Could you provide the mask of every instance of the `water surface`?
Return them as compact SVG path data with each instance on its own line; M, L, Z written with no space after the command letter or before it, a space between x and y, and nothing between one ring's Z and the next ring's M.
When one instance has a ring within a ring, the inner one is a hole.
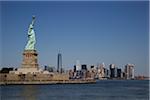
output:
M142 81L138 80L101 80L103 81L99 81L95 84L67 84L47 85L15 85L1 86L0 91L1 89L1 99L4 100L149 100L149 81L147 80Z

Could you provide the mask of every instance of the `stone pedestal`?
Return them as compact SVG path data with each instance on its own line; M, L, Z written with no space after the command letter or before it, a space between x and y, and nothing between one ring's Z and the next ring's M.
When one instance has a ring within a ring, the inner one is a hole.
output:
M39 72L38 61L38 52L37 54L36 50L24 50L23 55L23 59L22 64L20 68L18 68L17 73L28 74L26 73L31 73L31 74Z
M20 67L25 68L37 68L38 70L38 52L37 54L36 50L25 50L23 54L23 59L22 66Z

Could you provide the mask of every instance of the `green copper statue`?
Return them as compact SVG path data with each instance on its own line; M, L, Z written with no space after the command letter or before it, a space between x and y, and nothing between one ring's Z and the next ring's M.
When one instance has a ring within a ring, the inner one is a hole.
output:
M29 27L28 32L28 40L27 44L25 48L25 50L35 50L35 44L36 42L34 28L33 30L35 20L35 16L32 17L32 22Z

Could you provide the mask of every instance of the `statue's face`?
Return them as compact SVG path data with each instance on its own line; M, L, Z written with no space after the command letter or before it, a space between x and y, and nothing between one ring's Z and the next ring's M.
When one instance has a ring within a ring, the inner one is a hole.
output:
M30 29L33 29L33 25L30 25Z

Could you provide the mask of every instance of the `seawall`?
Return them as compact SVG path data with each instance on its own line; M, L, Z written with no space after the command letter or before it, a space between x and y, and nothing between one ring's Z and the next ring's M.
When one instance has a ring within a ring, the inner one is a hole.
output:
M29 84L33 85L44 84L83 84L96 83L96 81L94 80L89 79L91 80L86 80L76 79L74 80L61 80L57 81L59 80L44 81L6 81L0 82L0 85L31 85Z

